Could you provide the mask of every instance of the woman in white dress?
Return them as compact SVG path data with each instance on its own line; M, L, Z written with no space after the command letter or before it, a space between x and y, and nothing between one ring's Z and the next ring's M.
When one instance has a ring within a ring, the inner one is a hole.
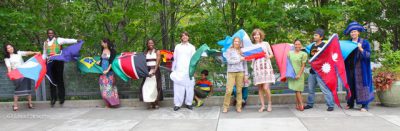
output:
M264 100L264 96L263 92L265 92L268 99L268 106L267 111L270 112L272 111L272 107L271 94L269 86L270 83L275 83L275 78L272 65L270 59L274 57L273 56L272 50L268 42L264 42L265 35L263 31L260 29L254 29L252 33L252 41L254 42L255 46L258 46L262 48L266 54L265 57L253 60L252 62L254 86L255 85L258 87L259 91L259 97L261 104L261 108L260 106L259 112L263 112L265 107Z
M147 66L149 70L149 77L144 78L139 90L139 100L142 101L149 103L149 105L148 109L158 109L159 107L159 101L163 100L162 86L161 79L161 73L159 68L161 60L161 58L160 51L155 48L155 43L153 39L149 39L146 44L147 46L146 50L144 52L146 55Z
M12 44L5 44L3 48L4 50L5 59L4 59L7 69L8 72L12 72L10 71L17 69L17 67L24 63L22 56L26 56L36 54L40 54L40 52L24 51L17 51ZM27 78L22 78L13 81L14 85L16 86L14 94L14 102L12 107L14 112L18 110L18 98L21 96L27 96L28 103L28 107L29 109L33 109L31 93L31 84L32 80Z

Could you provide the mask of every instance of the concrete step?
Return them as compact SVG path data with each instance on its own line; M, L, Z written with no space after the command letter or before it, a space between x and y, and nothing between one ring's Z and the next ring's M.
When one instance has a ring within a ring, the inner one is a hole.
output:
M90 107L94 108L99 107L103 107L105 106L103 100L68 100L64 103L63 107L69 107L80 108L78 107L86 108ZM278 104L294 104L295 102L295 95L293 94L273 94L272 97L272 101L273 105ZM123 107L147 107L147 104L138 100L139 99L121 99L120 102L121 102L120 106ZM205 102L205 106L222 106L224 97L222 96L213 96L211 97L206 99ZM248 95L247 105L259 105L259 97L256 95ZM34 101L34 106L40 108L50 108L50 101ZM160 106L165 107L173 107L173 98L164 98L164 102L163 100L160 104ZM315 103L325 103L324 97L323 97L322 93L316 93ZM12 104L12 102L1 102L0 104L0 108L11 108ZM341 103L345 103L345 92L338 93ZM307 93L303 93L303 102L307 102ZM18 102L20 106L26 106L26 101L22 102ZM60 106L57 101L56 107Z

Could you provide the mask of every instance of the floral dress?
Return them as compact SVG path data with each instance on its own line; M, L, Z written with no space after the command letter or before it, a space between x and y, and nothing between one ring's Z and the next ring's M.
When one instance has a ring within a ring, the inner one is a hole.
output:
M107 106L118 106L120 103L117 89L115 86L115 80L114 73L111 69L107 74L104 74L100 75L99 82L100 87L101 95ZM108 68L111 63L109 62L110 56L111 55L106 54L102 54L101 59L102 59L101 64L102 69L105 70Z
M271 63L271 61L268 57L273 54L270 46L268 42L261 42L263 43L255 44L255 46L261 47L266 53L266 57L261 58L253 60L252 62L254 86L255 85L269 83L275 83L275 77Z

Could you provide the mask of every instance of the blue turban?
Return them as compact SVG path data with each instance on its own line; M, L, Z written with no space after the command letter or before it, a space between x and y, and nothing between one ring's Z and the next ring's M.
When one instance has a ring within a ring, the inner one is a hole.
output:
M365 32L366 30L364 27L357 22L353 21L355 22L351 22L344 31L345 36L346 35L349 35L352 30L356 30L360 32Z

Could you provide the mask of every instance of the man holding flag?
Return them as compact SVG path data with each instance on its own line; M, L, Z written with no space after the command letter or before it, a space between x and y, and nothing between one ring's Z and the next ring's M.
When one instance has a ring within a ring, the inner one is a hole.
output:
M78 39L70 39L60 38L55 36L55 32L51 29L48 29L47 32L48 39L44 42L43 49L43 58L48 60L47 61L47 71L46 76L49 80L50 84L51 102L51 106L53 107L57 100L57 95L60 101L60 104L63 104L65 100L65 90L63 77L64 63L65 60L52 60L51 57L55 57L62 56L61 51L63 43L64 44L71 44L78 43Z
M171 79L173 80L174 84L173 89L174 87L174 111L178 111L181 107L183 103L186 104L187 108L191 110L193 109L192 103L194 96L194 84L195 86L194 78L191 78L189 74L190 62L192 57L195 53L196 51L195 47L191 44L189 42L189 35L186 31L181 34L181 43L175 46L173 57L174 59L172 67L172 72L170 75Z
M333 111L334 109L334 104L333 97L331 92L325 85L322 80L316 73L313 69L310 69L310 74L308 80L308 93L307 106L304 107L304 109L309 109L313 108L315 97L315 89L318 84L321 90L324 95L325 100L328 107L327 111ZM324 37L324 30L322 29L317 29L314 34L313 42L314 40L315 44L312 45L311 50L309 55L311 58L319 52L324 47L325 43L322 41Z

